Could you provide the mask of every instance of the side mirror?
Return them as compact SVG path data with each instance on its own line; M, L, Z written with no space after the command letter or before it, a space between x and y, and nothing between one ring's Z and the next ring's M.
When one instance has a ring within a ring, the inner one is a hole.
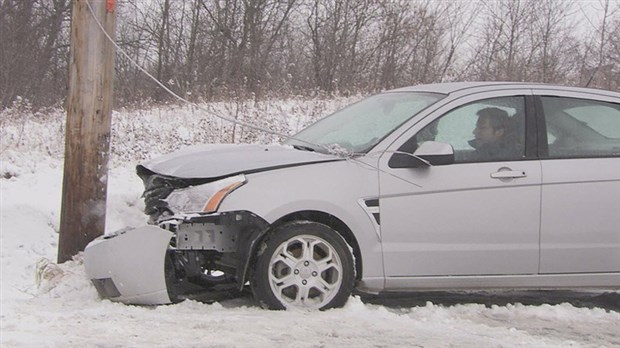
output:
M413 154L403 153L397 153L393 154L388 163L389 168L412 168L427 167L433 165L445 165L454 163L454 152L452 146L449 144L432 141L428 141L421 144Z

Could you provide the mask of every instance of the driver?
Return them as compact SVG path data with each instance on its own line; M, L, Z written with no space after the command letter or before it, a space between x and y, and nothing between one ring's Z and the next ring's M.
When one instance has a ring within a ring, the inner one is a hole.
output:
M501 109L494 107L489 107L477 111L478 118L475 129L472 132L475 138L468 143L475 149L477 159L507 159L516 156L515 151L515 146L514 141L511 141L510 130L510 118L507 112Z

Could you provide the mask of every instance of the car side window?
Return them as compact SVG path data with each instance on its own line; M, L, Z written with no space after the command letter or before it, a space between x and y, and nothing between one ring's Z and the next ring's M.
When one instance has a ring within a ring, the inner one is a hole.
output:
M431 140L451 144L454 150L455 156L455 162L470 162L516 160L524 157L525 141L525 104L523 96L515 96L486 99L464 105L450 111L428 125L418 133L410 142L406 143L399 151L405 151L414 149L424 142Z
M611 103L581 99L560 97L541 97L545 117L547 132L548 152L549 158L599 157L612 156L620 156L620 105Z

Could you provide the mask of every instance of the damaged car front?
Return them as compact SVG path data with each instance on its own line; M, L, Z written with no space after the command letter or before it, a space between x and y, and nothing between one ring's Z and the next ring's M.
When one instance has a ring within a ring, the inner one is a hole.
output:
M163 304L190 298L211 300L236 294L248 285L257 301L264 307L273 309L296 308L325 309L344 305L353 288L379 290L384 286L383 264L380 243L377 169L378 145L392 143L388 137L399 127L445 95L418 91L377 94L333 114L308 127L281 145L225 144L193 146L139 165L136 172L144 182L145 211L152 226L127 229L95 240L85 250L86 271L103 298L134 304Z
M265 221L248 211L217 212L220 203L227 195L247 182L245 175L241 174L205 183L184 187L180 185L167 196L151 197L146 209L159 227L173 233L166 258L166 279L168 292L172 301L189 296L200 296L205 290L209 290L207 294L211 297L229 294L242 289L244 276L243 271L247 253L247 245L253 236L267 229L267 225ZM148 184L151 178L158 174L151 174L147 179L145 195L152 193ZM156 207L150 205L151 199Z
M89 245L84 257L94 259L115 258L119 255L133 255L131 259L117 263L86 262L88 272L102 297L122 302L138 304L165 304L189 298L212 300L237 295L248 281L249 259L256 242L269 229L269 223L251 211L245 210L219 211L220 206L227 196L248 183L247 175L272 170L342 160L336 156L322 153L296 150L292 146L276 145L237 145L217 144L188 148L137 166L137 173L144 183L145 188L143 196L150 226L126 229L102 237ZM130 279L137 274L148 279L141 279L142 286L152 290L142 291L126 285L135 283ZM130 245L139 246L139 250L120 251ZM106 264L108 269L96 269L100 264ZM205 159L209 160L209 166L202 164ZM146 245L147 240L157 245Z

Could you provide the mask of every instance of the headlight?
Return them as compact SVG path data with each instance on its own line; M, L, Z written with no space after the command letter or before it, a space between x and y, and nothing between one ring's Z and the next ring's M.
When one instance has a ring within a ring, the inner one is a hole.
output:
M220 204L226 196L237 188L243 185L246 181L246 177L242 174L205 184L176 190L169 195L166 200L171 210L175 213L186 212L184 213L201 212L211 213L217 211Z

